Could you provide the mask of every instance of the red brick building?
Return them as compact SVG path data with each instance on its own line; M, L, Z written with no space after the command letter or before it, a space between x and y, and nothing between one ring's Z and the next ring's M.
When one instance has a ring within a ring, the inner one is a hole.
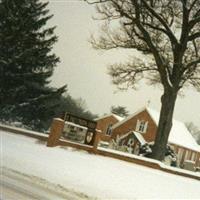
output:
M133 114L122 120L117 119L113 115L105 116L96 120L97 122L97 129L102 130L102 140L110 142L112 139L116 140L116 138L126 138L126 145L127 143L131 144L133 140L131 136L135 132L134 136L138 144L142 139L148 143L153 143L155 139L159 118L159 113L152 109L148 108L142 108ZM195 162L195 166L200 166L200 146L196 142L190 133L182 122L173 119L173 125L169 137L169 145L173 148L177 155L179 165L183 165L184 161L189 160ZM136 142L131 145L137 145Z
M110 113L112 114L105 115L101 117L96 119L97 123L97 129L100 130L101 130L102 134L102 140L109 142L111 140L112 126L123 120L124 118L121 117L117 115Z

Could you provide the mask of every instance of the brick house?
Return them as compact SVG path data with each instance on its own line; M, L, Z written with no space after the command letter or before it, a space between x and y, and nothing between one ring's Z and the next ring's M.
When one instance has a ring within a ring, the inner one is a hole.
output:
M121 117L115 114L111 113L112 114L105 115L99 118L95 119L96 123L97 121L97 125L96 129L101 131L102 135L101 138L104 142L105 141L109 142L111 139L112 126L123 120L124 118Z
M146 141L148 143L153 143L155 139L159 118L159 113L151 108L146 107L139 110L133 114L124 119L114 123L114 121L111 129L108 134L105 130L108 126L109 123L105 123L104 127L104 121L97 121L97 125L98 129L102 130L102 140L107 139L104 141L111 141L112 139L116 140L117 137L123 139L124 143L131 145L133 144L134 152L138 152L136 150L142 141ZM173 125L169 137L169 141L168 139L169 144L174 150L177 155L179 165L182 166L185 161L188 160L195 162L195 166L200 166L200 146L196 142L190 133L182 122L173 119Z

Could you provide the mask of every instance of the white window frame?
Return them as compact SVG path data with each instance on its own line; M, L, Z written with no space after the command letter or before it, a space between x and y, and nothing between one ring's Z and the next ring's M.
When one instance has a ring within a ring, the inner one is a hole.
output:
M133 145L135 141L134 138L129 138L127 145L128 144L129 145Z
M196 160L196 153L194 152L192 152L191 160L194 161Z
M189 151L187 149L185 155L185 160L189 160Z
M147 131L148 125L148 121L141 120L137 120L136 129L136 131L142 133L146 133Z
M106 135L111 136L112 132L112 124L109 124L107 127L106 131Z
M179 165L180 165L181 162L183 158L183 153L184 151L181 147L180 149L179 147L177 156Z

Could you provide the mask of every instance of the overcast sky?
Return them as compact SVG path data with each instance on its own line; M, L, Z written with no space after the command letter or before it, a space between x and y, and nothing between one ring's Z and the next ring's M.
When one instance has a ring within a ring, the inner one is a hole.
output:
M50 20L50 25L57 25L56 33L59 37L59 41L55 46L54 50L61 60L61 62L56 69L52 79L52 85L58 87L67 84L69 93L75 98L82 97L86 101L88 109L94 113L101 115L109 112L112 105L117 105L126 106L130 113L132 113L144 106L150 101L150 106L159 111L160 109L160 97L163 91L157 87L149 86L144 81L139 86L137 91L131 90L125 92L121 92L117 90L116 86L112 85L111 79L107 73L107 67L109 63L119 62L128 58L127 52L114 50L112 51L98 51L93 49L88 41L90 34L98 31L98 26L97 21L92 20L92 15L96 14L93 7L77 0L67 0L63 1L59 0L50 0L49 8L54 17ZM179 97L176 104L175 113L175 118L184 122L188 122L193 121L196 125L200 127L200 94L191 88L184 91L184 97ZM134 50L131 54L137 54Z

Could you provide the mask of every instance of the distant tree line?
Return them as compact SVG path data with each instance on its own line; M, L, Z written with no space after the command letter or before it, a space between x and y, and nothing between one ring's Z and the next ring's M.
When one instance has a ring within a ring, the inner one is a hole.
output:
M78 116L81 117L92 120L98 117L98 115L94 114L90 111L87 108L86 102L82 98L78 98L78 99L72 97L70 94L66 93L61 97L59 104L56 108L55 110L56 114L55 116L57 116L61 118L64 118L64 116L66 113L70 113Z

